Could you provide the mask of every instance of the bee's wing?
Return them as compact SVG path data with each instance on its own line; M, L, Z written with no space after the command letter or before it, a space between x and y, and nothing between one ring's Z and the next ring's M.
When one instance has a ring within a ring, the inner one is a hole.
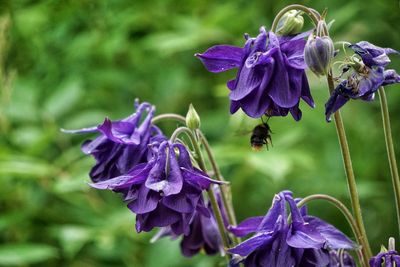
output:
M235 136L242 136L250 134L254 131L252 130L247 130L241 129L243 130L238 130L235 132Z

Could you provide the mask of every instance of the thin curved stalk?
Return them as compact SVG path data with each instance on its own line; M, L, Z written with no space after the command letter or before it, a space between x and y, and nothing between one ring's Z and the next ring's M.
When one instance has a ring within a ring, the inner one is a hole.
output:
M339 110L334 115L335 125L337 132L338 137L343 160L344 167L347 180L348 188L355 220L360 231L360 243L362 246L363 254L368 258L372 257L372 254L367 237L362 217L361 209L357 187L353 169L352 164L350 153L342 118ZM330 70L327 76L327 81L330 93L332 93L334 89L334 84L333 79L331 75L332 71Z
M279 21L283 16L286 13L291 10L300 10L307 14L316 26L318 23L318 21L319 19L314 12L316 10L312 10L305 6L297 4L292 4L294 5L290 5L282 9L276 16L271 27L271 31L274 32L276 31L277 25Z
M236 226L238 224L237 223L232 202L232 199L230 189L228 185L220 185L221 196L223 203L224 206L228 216L229 224L232 225ZM199 138L204 147L207 154L208 159L211 165L214 172L214 174L217 180L221 181L225 181L216 162L210 146L207 140L204 135L201 131L198 131L199 137L201 138ZM233 238L234 244L232 245L235 245L241 242L240 238L239 238L235 236Z
M382 116L383 126L385 138L386 147L389 163L392 181L394 191L396 208L397 214L397 220L400 234L400 181L398 171L395 154L391 130L390 118L389 114L387 101L385 91L382 86L378 91L380 101Z
M174 120L180 122L184 124L186 123L185 117L182 116L178 114L172 113L164 113L166 114L161 114L154 117L151 122L153 123L151 124L155 124L163 120Z
M180 134L186 134L189 138L193 146L196 157L195 158L201 170L207 173L207 171L203 156L202 155L196 135L189 128L185 127L178 127L173 133L170 138L170 141L173 142L177 139ZM229 247L229 243L226 235L225 228L223 221L222 215L217 202L213 188L211 185L207 192L217 223L218 229L225 249ZM228 253L225 258L229 261Z

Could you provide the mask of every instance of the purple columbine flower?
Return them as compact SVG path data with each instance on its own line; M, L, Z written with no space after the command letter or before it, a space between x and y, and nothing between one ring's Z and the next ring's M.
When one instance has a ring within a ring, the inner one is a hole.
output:
M238 68L237 76L234 80L228 81L227 86L231 91L229 96L231 101L231 105L230 110L233 115L240 107L249 117L258 118L265 114L268 116L285 116L290 112L295 120L300 120L302 114L299 105L300 99L302 99L313 108L314 104L305 72L306 67L303 54L306 42L304 38L309 33L305 33L293 36L286 36L278 37L272 32L266 32L265 27L261 27L259 35L255 38L251 38L247 35L245 35L246 42L243 48L227 45L217 45L210 48L204 53L195 55L203 62L208 71L217 73L229 70L229 69Z
M350 254L343 250L332 250L329 252L330 256L330 262L328 266L326 267L357 267L353 258Z
M122 193L129 209L136 214L136 228L137 232L145 231L146 232L151 230L155 227L170 227L173 234L177 235L190 233L190 223L194 218L196 211L209 217L209 213L204 203L202 195L203 191L209 188L210 183L220 183L210 179L207 174L199 170L192 165L188 151L184 145L177 143L173 144L168 141L164 141L158 146L152 148L153 155L148 162L139 164L127 173L117 177L104 181L91 184L92 187L99 189L108 189Z
M265 217L255 217L247 219L241 223L236 227L230 227L230 231L237 236L245 236L250 233L255 233L255 235L235 247L228 250L229 253L236 254L239 256L234 257L233 264L242 261L246 267L266 266L271 267L289 266L310 267L315 266L315 267L328 265L330 260L329 253L329 249L353 249L357 246L342 233L333 226L316 217L307 215L306 209L298 209L290 191L283 191L274 197L272 206ZM288 216L285 203L289 203L292 219L291 223L288 222Z
M146 102L140 104L136 98L134 106L137 111L126 118L116 121L112 121L106 118L103 123L95 127L64 131L70 133L91 133L96 132L100 134L96 139L85 141L82 146L82 151L86 154L90 154L95 158L96 162L89 174L93 182L100 182L126 173L139 163L146 162L148 155L148 145L154 142L159 142L166 139L158 127L150 123L154 115L155 107Z
M392 69L385 70L384 68L390 61L387 55L389 53L399 53L391 48L381 48L364 41L350 46L361 58L363 62L354 62L357 68L348 78L341 81L332 93L325 106L326 110L325 111L326 119L329 123L331 115L344 105L351 99L360 99L366 101L373 101L376 92L380 86L384 86L396 83L400 83L400 76Z
M400 255L397 251L393 250L388 250L390 251L382 252L380 253L370 259L370 263L369 261L371 267L392 267L396 266L394 264L397 266L400 266Z

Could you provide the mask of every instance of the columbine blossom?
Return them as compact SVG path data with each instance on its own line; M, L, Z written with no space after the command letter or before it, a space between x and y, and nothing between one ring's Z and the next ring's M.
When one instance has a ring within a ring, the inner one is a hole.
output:
M126 173L139 163L147 161L148 153L148 144L166 139L159 128L151 123L155 111L155 107L146 102L139 104L138 100L135 100L135 105L136 112L126 118L116 121L112 121L106 118L103 123L98 126L76 130L68 130L67 133L99 133L100 135L93 140L88 140L83 143L82 150L85 154L90 154L95 158L96 162L89 174L93 182L103 181Z
M229 253L236 254L240 257L234 257L235 263L242 260L246 267L265 266L271 267L292 266L308 267L315 266L326 266L330 263L329 249L353 249L357 246L343 234L333 226L318 218L307 215L306 209L298 209L290 191L284 191L275 196L272 207L264 217L253 217L245 220L236 227L231 227L229 231L238 236L245 236L252 232L256 234L235 247L228 250ZM288 222L288 216L285 203L289 203L292 219L291 223Z
M341 81L332 93L329 99L325 105L326 109L325 113L327 121L331 121L330 116L351 99L360 99L366 101L372 101L379 87L396 83L400 83L400 76L392 69L385 70L385 66L391 61L387 55L388 53L399 53L391 48L381 48L364 41L350 46L361 58L363 63L360 63L358 69L351 74L348 78Z
M388 250L390 251L382 252L380 253L370 259L370 263L369 261L371 267L383 267L381 266L388 267L392 267L396 266L394 264L397 266L400 266L400 255L397 251L393 250Z
M231 101L231 105L230 110L233 115L240 107L249 117L258 118L265 114L268 116L285 116L290 112L295 120L300 120L302 114L299 105L300 99L302 99L313 108L314 104L305 72L306 67L303 54L306 42L303 38L308 34L301 34L289 37L289 36L278 37L272 32L266 32L265 28L261 26L259 35L254 39L245 34L246 43L243 48L227 45L217 45L210 48L204 53L195 55L203 62L208 71L217 73L229 70L235 68L239 68L235 80L228 81L227 86L231 91L229 96Z
M123 193L124 199L128 204L128 208L136 214L136 232L149 231L156 227L171 227L171 231L176 235L185 234L189 234L190 230L189 225L198 211L208 217L210 215L203 201L202 192L209 188L210 184L219 182L210 179L207 174L193 167L186 147L181 144L173 144L167 141L163 141L159 146L154 147L152 151L153 155L148 162L139 164L126 174L104 181L92 184L93 187L99 189L109 189L114 191Z

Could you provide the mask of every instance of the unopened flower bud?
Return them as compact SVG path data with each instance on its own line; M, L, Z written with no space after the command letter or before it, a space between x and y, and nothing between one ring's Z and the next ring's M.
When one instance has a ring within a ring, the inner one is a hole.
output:
M330 37L326 36L318 37L310 36L306 44L304 52L304 58L307 65L316 75L326 75L330 67L331 61L334 56L334 46L333 42Z
M191 129L192 130L198 129L200 126L200 118L193 106L194 105L190 104L188 112L186 116L186 123L187 127Z
M291 10L287 12L286 12L278 22L277 27L276 33L280 35L291 35L296 34L300 32L304 24L304 19L301 14L302 12L295 10Z

